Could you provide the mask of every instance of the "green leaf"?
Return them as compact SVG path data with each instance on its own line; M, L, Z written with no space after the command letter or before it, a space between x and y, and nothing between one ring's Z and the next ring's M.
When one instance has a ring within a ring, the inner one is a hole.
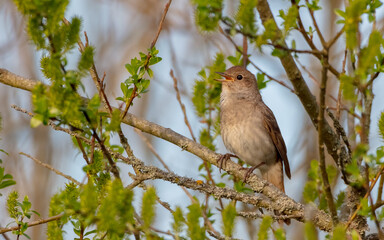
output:
M223 231L224 235L228 237L232 237L233 231L235 226L236 208L234 202L231 202L223 209L221 215L222 213Z
M318 240L318 233L315 227L312 222L306 222L304 227L305 235L305 239L308 240Z
M212 31L216 29L218 25L218 23L222 15L223 4L223 0L212 0L208 1L204 0L192 0L192 2L195 6L195 18L197 26L199 26L201 30L206 31Z
M18 192L14 191L13 191L8 195L7 202L7 209L9 214L11 218L17 219L20 214L21 214L18 209L18 199L19 195Z
M120 114L121 114L120 110L116 109L114 109L111 116L110 121L107 125L106 128L107 131L118 131L120 126L121 120Z
M365 12L367 5L367 1L363 0L355 0L350 2L350 4L346 7L345 14L345 23L344 27L346 35L346 42L347 48L352 50L352 49L356 48L358 44L359 32L359 25L361 21L362 17L360 16Z
M239 24L242 32L246 33L247 34L253 34L257 31L255 19L255 10L257 2L257 0L240 0L240 4L238 10L238 11L235 17L236 20Z
M35 128L41 125L44 122L41 119L41 115L36 115L32 117L30 121L30 126L33 128Z
M292 5L288 10L286 13L282 10L279 11L280 14L278 15L284 20L283 23L284 28L283 31L283 35L286 36L289 32L291 30L297 27L298 9L296 5Z
M271 226L273 221L271 216L264 216L260 225L258 235L257 233L258 238L256 239L261 240L266 240L268 239L268 235L269 229Z
M204 226L200 226L200 220L202 217L202 210L199 203L194 203L189 206L188 207L189 211L187 215L187 219L186 223L188 228L187 230L187 234L189 238L189 239L200 240L205 240L205 228Z
M180 234L181 234L185 225L185 221L182 210L180 207L176 207L175 211L172 213L173 217L173 222L172 227L174 232L177 238Z
M384 139L384 112L381 112L381 114L380 118L378 122L379 133L383 141Z
M288 52L285 50L280 49L276 48L274 48L271 54L273 56L278 57L280 57L278 58L283 57L288 55Z
M280 228L276 229L273 233L276 240L286 240L285 232L284 229Z
M86 71L91 68L92 64L93 64L94 48L90 46L86 46L88 47L85 47L83 52L81 53L81 57L78 63L78 68L80 72L85 71Z
M138 94L145 92L149 86L150 84L150 80L146 79L142 79L137 85L138 91L137 89L137 93L140 93Z
M331 240L345 240L346 238L346 233L345 226L344 226L340 224L341 225L338 225L334 228Z
M340 77L340 82L344 98L348 100L355 101L357 100L357 96L355 92L356 90L355 82L355 78L347 75L346 74L342 74Z
M153 56L152 56L149 61L149 66L153 65L161 61L163 59L161 57Z
M257 73L257 83L259 90L260 90L266 87L268 82L271 80L265 80L265 75L261 73Z
M97 213L97 217L99 220L97 223L98 230L103 231L108 231L109 235L111 239L122 239L125 233L127 228L130 229L133 227L134 217L134 210L132 205L133 195L132 191L124 188L120 180L116 180L112 181L108 181L105 187L105 194L103 194L104 197L100 200L100 204L99 209Z
M154 187L150 186L144 194L143 193L142 204L141 214L143 221L143 229L146 230L148 229L154 220L155 216L155 205L157 196L156 195L156 191Z
M196 111L196 113L199 117L203 117L205 113L206 108L205 105L205 100L207 89L206 91L206 86L207 86L205 81L196 81L194 87L193 95L192 100L193 103Z

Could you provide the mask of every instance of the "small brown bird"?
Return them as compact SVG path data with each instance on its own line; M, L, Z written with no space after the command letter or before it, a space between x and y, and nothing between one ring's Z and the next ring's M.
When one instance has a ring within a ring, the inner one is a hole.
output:
M235 66L230 68L223 73L216 72L225 78L216 80L222 82L222 90L220 98L221 112L221 133L224 144L229 151L233 153L248 164L252 166L247 172L246 177L257 168L259 169L263 178L273 184L282 191L285 192L284 186L283 163L286 175L290 178L291 176L286 147L276 120L273 113L268 106L265 105L260 94L255 76L245 68L241 66ZM227 154L219 161L224 161L234 154Z

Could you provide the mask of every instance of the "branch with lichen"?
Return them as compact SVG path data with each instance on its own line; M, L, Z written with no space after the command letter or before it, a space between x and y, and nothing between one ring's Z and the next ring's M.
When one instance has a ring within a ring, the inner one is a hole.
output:
M316 226L325 231L330 231L332 228L332 221L330 216L323 211L317 209L312 207L306 207L290 198L266 181L261 179L254 174L251 174L247 181L253 191L263 194L266 197L259 197L252 195L237 192L228 188L221 188L200 182L193 179L183 177L172 173L166 172L155 167L145 166L143 162L133 156L125 157L107 148L106 150L113 156L132 166L140 170L140 177L146 180L153 179L161 179L165 181L171 182L187 188L210 194L219 198L226 198L252 204L282 213L286 215L293 216L299 221L312 220ZM161 126L146 120L139 118L133 114L127 113L122 123L129 125L142 131L170 142L212 164L218 166L217 160L220 155L192 140L167 128ZM0 82L13 87L31 91L40 82L18 76L4 69L0 69ZM230 174L240 179L244 179L245 173L241 166L229 160L222 168ZM50 125L57 130L60 130L77 137L86 143L91 145L91 140L85 138L79 134L67 129L55 126L51 123ZM101 107L99 110L102 112L108 111ZM100 143L95 143L95 147L100 147ZM83 101L88 101L85 97ZM307 215L308 211L312 214Z

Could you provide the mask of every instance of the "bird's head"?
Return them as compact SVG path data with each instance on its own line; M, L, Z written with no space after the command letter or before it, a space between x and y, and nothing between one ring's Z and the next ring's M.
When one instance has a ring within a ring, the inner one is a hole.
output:
M234 66L224 71L226 72L215 72L225 78L221 79L215 79L218 81L222 83L222 91L225 92L233 93L238 94L251 94L253 95L255 91L258 93L257 82L255 76L245 68L241 66Z

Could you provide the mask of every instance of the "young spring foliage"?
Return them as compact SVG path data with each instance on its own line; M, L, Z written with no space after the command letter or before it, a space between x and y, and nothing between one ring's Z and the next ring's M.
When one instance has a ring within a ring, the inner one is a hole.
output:
M41 215L37 212L31 209L32 205L30 201L29 200L28 196L25 196L23 201L21 203L19 200L19 196L18 192L14 191L8 195L7 204L7 209L10 217L13 218L15 224L19 226L19 229L13 231L13 234L18 235L23 235L29 239L31 238L25 233L28 227L28 223L24 220L32 218L32 214L37 214L35 215L39 216Z
M129 78L122 82L120 86L123 93L123 97L118 97L117 100L123 101L128 105L132 98L141 96L141 94L147 92L150 83L150 79L144 78L146 72L151 79L153 76L153 72L150 66L154 65L162 60L162 58L157 56L159 52L154 46L152 49L148 49L148 54L140 52L140 59L136 58L131 59L131 62L125 65L126 69L130 75Z
M5 188L16 184L16 181L13 180L13 176L10 174L5 174L5 169L6 168L0 167L0 190ZM0 164L2 164L2 160L0 158ZM0 191L0 193L0 198L2 195Z
M231 238L234 230L235 224L236 211L236 207L234 202L230 202L221 212L222 216L223 227L222 227L224 235Z
M86 230L96 227L96 231L91 232L101 236L107 233L108 239L121 239L129 232L133 231L135 227L133 200L133 192L124 188L122 184L119 180L105 181L98 183L95 181L91 181L87 184L81 187L69 183L64 190L58 193L51 199L50 210L50 215L56 215L60 213L65 213L59 222L53 222L48 224L48 234L49 239L63 239L63 225L71 221L75 234L83 233L84 234L92 231ZM81 226L80 230L78 226Z
M192 2L195 6L195 18L197 26L198 26L204 31L212 31L216 29L220 20L222 15L221 14L223 7L223 0L213 0L209 1L203 0L192 0Z
M205 234L205 225L201 225L202 219L202 209L199 203L197 202L188 206L189 212L187 213L186 222L187 228L188 226L187 233L189 239L202 240L206 239Z
M226 65L224 62L224 56L221 54L217 54L214 61L212 65L202 69L198 74L200 79L195 81L194 90L192 99L195 109L197 115L205 125L206 127L201 130L199 138L201 144L211 149L211 150L215 150L215 146L213 143L214 140L218 135L220 131L219 124L220 121L218 113L219 104L220 98L221 84L217 81L214 80L221 77L215 72L224 72L226 69Z

